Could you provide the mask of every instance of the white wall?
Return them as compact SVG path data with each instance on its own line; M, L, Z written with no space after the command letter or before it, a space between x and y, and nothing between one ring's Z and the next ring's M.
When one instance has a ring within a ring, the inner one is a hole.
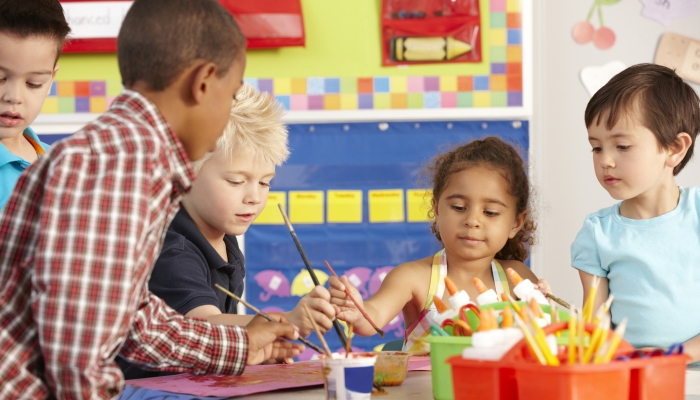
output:
M586 66L599 66L618 59L628 66L644 62L653 62L656 46L662 33L669 31L700 39L700 14L676 20L667 29L657 22L640 16L642 5L639 0L623 0L617 4L603 9L606 26L611 27L616 34L616 41L613 47L605 51L595 48L592 43L580 45L572 40L571 31L574 23L585 19L593 1L551 0L534 0L534 115L532 129L532 153L534 182L537 192L537 208L539 219L538 238L533 267L536 274L547 279L557 295L580 306L582 302L582 291L577 271L570 267L569 247L581 226L586 215L616 203L599 184L594 175L583 115L589 96L579 79L580 69ZM695 157L678 177L680 186L700 186L700 161ZM597 15L592 20L597 26Z

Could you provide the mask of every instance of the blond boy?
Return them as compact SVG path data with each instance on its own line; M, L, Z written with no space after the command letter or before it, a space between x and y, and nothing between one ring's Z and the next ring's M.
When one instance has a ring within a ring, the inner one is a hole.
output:
M271 181L275 175L275 167L280 165L289 157L287 129L281 121L282 109L268 94L258 92L251 85L243 84L232 105L228 124L214 151L193 164L197 177L190 192L183 198L181 208L168 229L164 244L149 282L149 289L177 311L186 316L202 318L214 324L245 325L251 320L252 315L235 315L237 302L214 287L218 284L241 296L243 292L245 272L244 258L235 237L244 234L265 206ZM315 320L323 331L330 330L336 309L329 303L330 295L326 289L319 286L301 300L294 310L285 314L288 320L299 327L301 336L308 336L313 327L302 309L303 303L311 309ZM128 380L158 375L158 372L144 371L119 359L120 366Z

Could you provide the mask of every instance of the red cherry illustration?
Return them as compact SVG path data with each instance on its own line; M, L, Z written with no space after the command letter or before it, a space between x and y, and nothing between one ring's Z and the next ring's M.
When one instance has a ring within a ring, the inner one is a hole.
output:
M602 50L606 50L613 46L616 38L614 32L610 28L604 27L600 27L593 35L593 41L595 46Z
M581 21L574 25L572 32L572 35L575 41L580 44L585 44L589 42L593 39L594 35L595 29L592 24L587 21Z

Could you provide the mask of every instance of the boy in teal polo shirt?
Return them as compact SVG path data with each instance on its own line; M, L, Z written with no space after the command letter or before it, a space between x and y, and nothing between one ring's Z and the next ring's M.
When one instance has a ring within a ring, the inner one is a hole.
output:
M29 125L36 119L49 92L58 67L56 63L60 54L65 38L70 31L61 6L57 0L44 0L29 2L22 0L8 0L0 3L0 210L5 206L22 172L43 154L48 145L40 141Z

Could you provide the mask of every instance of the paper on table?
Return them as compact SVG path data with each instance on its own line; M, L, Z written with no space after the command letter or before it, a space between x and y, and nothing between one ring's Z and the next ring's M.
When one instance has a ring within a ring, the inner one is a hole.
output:
M184 394L180 394L144 388L136 387L130 385L126 385L124 390L118 400L195 400L200 399ZM206 400L217 400L224 399L221 397L208 397L207 395Z
M243 375L237 376L213 375L199 375L185 374L126 381L129 385L139 387L182 394L198 396L230 397L246 395L282 389L320 385L324 384L321 363L315 362L300 362L293 364L278 364L247 367Z
M409 360L408 371L431 371L431 365L429 356L411 356Z

